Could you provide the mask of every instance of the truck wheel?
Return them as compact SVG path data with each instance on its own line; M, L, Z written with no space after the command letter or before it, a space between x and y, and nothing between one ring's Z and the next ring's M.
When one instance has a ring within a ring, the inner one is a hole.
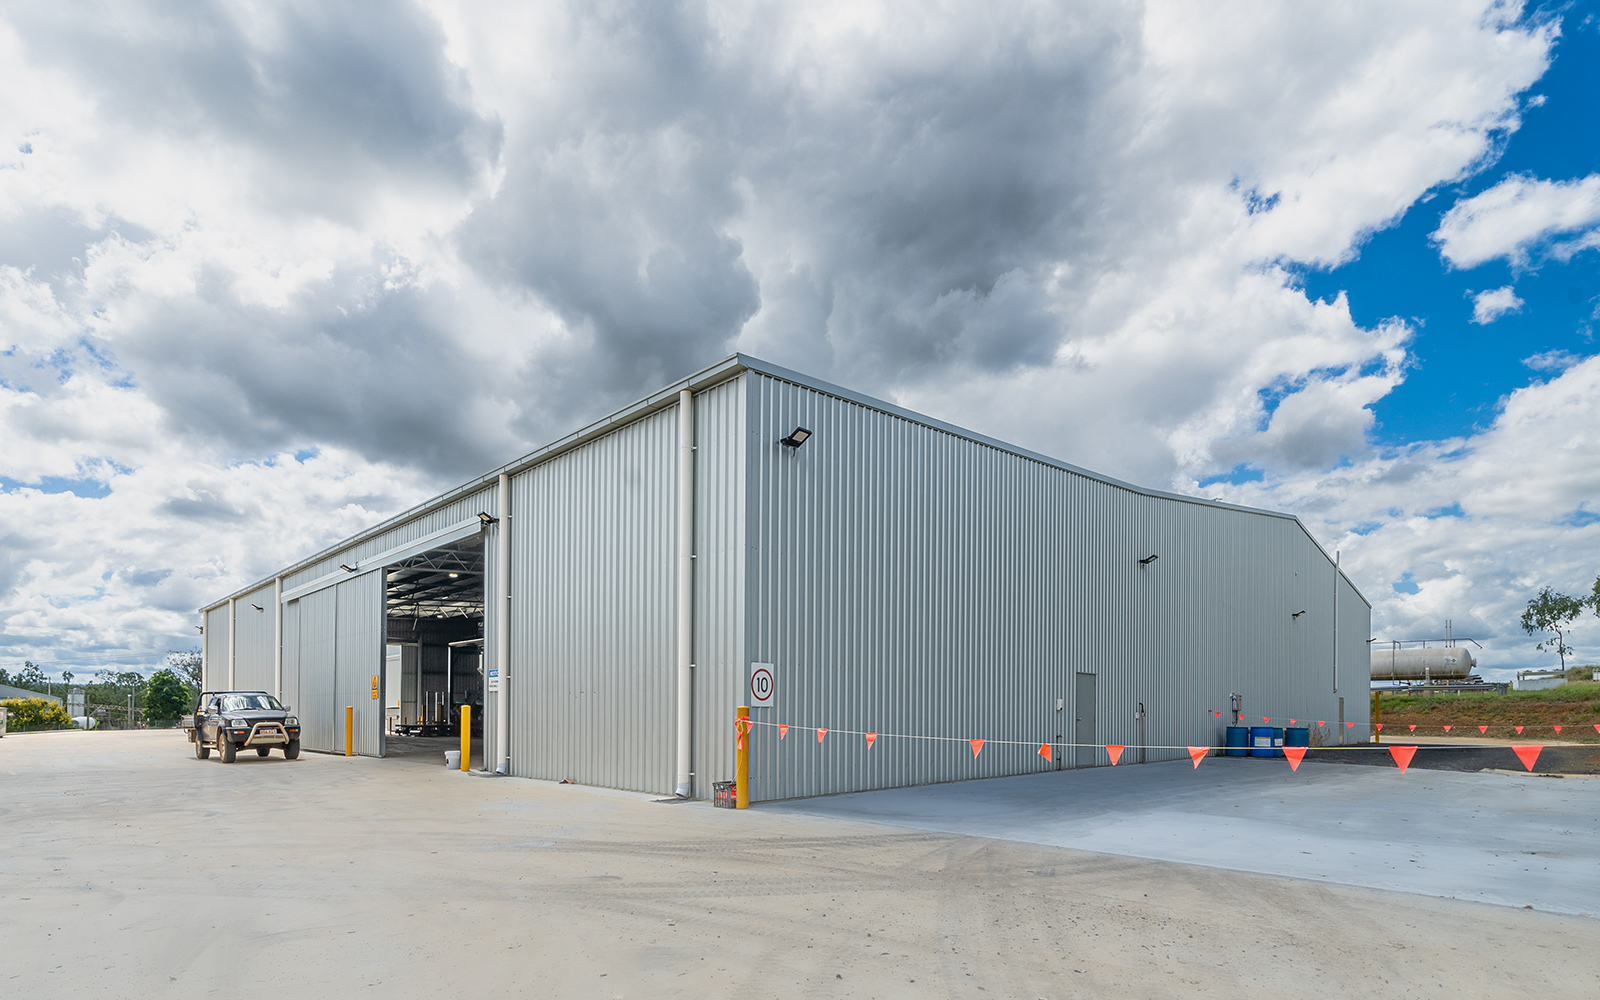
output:
M203 741L197 734L194 743L194 752L197 759L202 760L207 760L211 751L205 745Z
M284 748L284 755L287 760L292 760L297 759L300 753L300 743L299 739L295 739L288 742Z
M236 761L237 747L224 735L219 735L217 742L218 749L223 763L231 764Z

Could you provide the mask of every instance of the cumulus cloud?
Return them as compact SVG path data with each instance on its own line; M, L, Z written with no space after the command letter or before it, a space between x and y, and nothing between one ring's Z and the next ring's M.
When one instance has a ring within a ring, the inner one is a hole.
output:
M1470 268L1501 257L1518 266L1525 266L1538 250L1562 260L1596 243L1596 227L1600 222L1600 174L1569 181L1553 181L1513 175L1476 196L1458 202L1444 215L1433 237L1445 259L1457 267Z
M1288 505L1321 469L1372 467L1370 406L1403 378L1411 331L1405 324L1357 325L1344 300L1308 301L1295 274L1339 263L1433 187L1479 169L1517 122L1518 96L1544 73L1558 29L1505 2L1458 0L1359 12L1286 3L1041 5L951 2L932 11L881 4L466 4L258 7L205 4L19 5L0 30L0 436L5 530L22 539L0 569L0 623L19 650L92 642L161 649L188 633L187 608L737 349L748 351L1128 479L1169 487L1254 462ZM95 537L52 538L54 518L94 511Z
M1480 325L1491 323L1509 313L1520 311L1525 302L1515 292L1513 287L1508 285L1478 293L1473 299L1473 311L1472 322Z

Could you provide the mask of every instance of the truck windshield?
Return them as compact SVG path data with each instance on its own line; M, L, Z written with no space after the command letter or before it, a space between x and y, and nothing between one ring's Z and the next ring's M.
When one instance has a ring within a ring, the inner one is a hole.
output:
M260 710L283 711L282 706L277 699L269 695L258 694L225 695L222 699L222 711L243 711Z

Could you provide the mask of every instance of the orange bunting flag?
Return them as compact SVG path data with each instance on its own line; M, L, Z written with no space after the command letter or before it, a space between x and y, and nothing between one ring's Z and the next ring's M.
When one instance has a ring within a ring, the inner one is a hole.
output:
M1402 774L1407 770L1418 748L1414 746L1389 746L1391 755Z
M1378 731L1382 732L1380 731L1385 727L1380 723L1374 725L1374 728Z
M1318 720L1316 724L1319 728L1325 726L1326 724L1324 720Z
M876 739L878 734L874 732L869 732L864 734L866 743L868 748L871 749Z
M1450 732L1454 726L1449 725L1445 725L1443 728L1444 732Z
M1414 732L1417 727L1415 727L1417 726L1413 724L1408 726L1409 731Z
M1553 726L1554 732L1558 735L1562 730L1562 726L1558 724Z
M817 728L816 733L817 737L817 741L819 744L823 741L829 730L826 728Z
M1485 725L1481 725L1477 727L1481 733L1486 733L1488 727Z
M970 745L971 745L973 756L976 760L983 746L986 741L983 739L973 739L969 740Z
M1598 734L1599 732L1600 734L1600 723L1597 723L1593 725Z
M1264 715L1263 719L1263 723L1265 724L1270 723L1270 717L1265 717Z
M1538 745L1524 746L1514 746L1512 748L1527 770L1532 771L1542 748Z
M1105 748L1110 758L1111 765L1116 766L1125 747L1124 745L1106 745Z
M1304 747L1298 747L1284 746L1283 751L1284 755L1289 761L1292 771L1297 771L1298 767L1302 761L1306 753L1308 748Z
M1514 727L1516 732L1520 735L1523 732L1524 726L1519 725Z
M1347 729L1352 728L1356 724L1353 722L1347 722L1346 725L1347 725Z
M1037 753L1048 762L1053 760L1053 753L1051 744L1041 744Z
M1292 726L1296 724L1297 720L1293 718L1289 718L1289 724Z
M787 724L779 724L778 727L781 742L786 736L789 725Z
M1210 748L1203 746L1189 746L1188 751L1193 763L1193 767L1197 769L1201 761L1208 755Z
M736 743L736 749L741 751L745 749L745 736L741 733L738 737Z

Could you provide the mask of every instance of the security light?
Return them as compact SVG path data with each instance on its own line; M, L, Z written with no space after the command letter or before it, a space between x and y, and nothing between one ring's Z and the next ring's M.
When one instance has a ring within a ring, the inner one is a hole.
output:
M204 632L204 627L198 625L194 627L198 630L197 631L203 634Z
M344 564L340 564L339 568L347 572L352 573L357 572L357 568L349 565Z
M251 602L250 607L251 607L259 612L264 612L264 608L262 606L252 603Z
M1297 618L1307 613L1307 610L1302 610L1291 614L1291 618Z
M1152 554L1144 558L1138 560L1139 564L1143 566L1148 566L1160 557L1158 554Z
M480 511L477 515L481 523L485 526L498 523L499 519L491 516L486 512Z
M812 434L810 430L801 426L797 426L787 437L780 439L780 443L791 448L797 448L804 444Z

